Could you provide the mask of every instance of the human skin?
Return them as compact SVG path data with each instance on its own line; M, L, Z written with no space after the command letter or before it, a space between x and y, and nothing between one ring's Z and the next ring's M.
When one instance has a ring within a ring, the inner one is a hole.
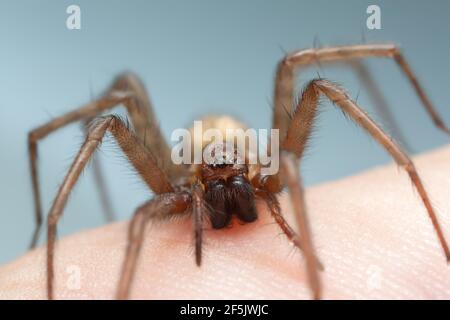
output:
M306 194L311 227L318 256L326 268L321 274L324 299L450 299L450 269L426 212L406 173L394 165L388 165L354 176L308 188ZM191 219L161 222L150 226L147 231L130 297L140 299L307 299L311 297L307 282L302 254L289 243L264 207L259 205L259 219L253 223L241 225L234 221L233 227L223 230L213 230L209 227L205 229L202 266L198 268L194 261ZM55 298L60 299L112 299L114 295L126 245L127 222L118 222L97 229L85 231L61 239L56 246L56 261ZM40 247L0 268L0 299L46 299L45 247ZM431 198L446 236L450 240L450 146L414 158L415 163ZM286 193L280 197L283 211L288 219L293 220Z

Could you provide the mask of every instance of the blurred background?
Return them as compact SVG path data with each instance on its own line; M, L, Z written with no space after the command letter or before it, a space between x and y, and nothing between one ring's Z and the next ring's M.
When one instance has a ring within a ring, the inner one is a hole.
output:
M33 207L26 139L29 131L55 117L82 105L103 91L115 75L124 70L131 70L140 75L148 89L163 131L168 138L174 129L187 126L204 113L228 113L241 119L254 128L270 128L274 71L277 63L285 53L301 48L361 43L392 42L399 44L435 106L446 121L450 124L450 113L448 85L450 78L450 44L448 40L450 1L327 1L323 0L297 1L112 1L23 1L16 0L0 2L0 264L23 254L29 242L34 224ZM328 103L324 103L316 132L302 169L306 184L310 185L347 176L375 166L392 162L386 152ZM448 143L450 139L434 127L408 83L393 62L388 59L366 61L389 104L412 153L424 152ZM39 164L44 212L47 213L58 188L83 140L80 124L73 124L45 138L39 145ZM100 153L115 211L120 219L128 219L136 207L151 196L112 143L106 141ZM82 230L104 224L99 198L93 180L92 169L84 173L72 195L60 224L59 236ZM300 75L298 89L318 74L342 84L359 103L388 130L393 127L376 113L367 91L351 71L344 68L312 67ZM66 7L76 3L81 9L81 30L67 30L66 25ZM368 30L366 26L367 8L371 3L381 6L381 30ZM120 107L113 112L124 113Z

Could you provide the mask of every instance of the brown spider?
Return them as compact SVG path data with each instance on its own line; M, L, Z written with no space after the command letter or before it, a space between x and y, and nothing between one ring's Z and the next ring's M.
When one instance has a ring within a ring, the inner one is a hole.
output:
M54 252L57 223L61 216L70 193L85 166L102 140L106 132L110 132L130 162L148 186L156 194L153 198L138 208L130 223L128 244L116 295L119 300L128 297L147 222L152 219L161 219L176 215L191 214L194 222L196 265L201 265L202 233L204 217L208 218L213 228L223 228L229 224L232 214L245 223L251 222L258 218L254 201L264 201L275 220L289 240L304 253L309 285L314 298L321 298L321 288L319 272L321 265L315 254L312 238L310 234L302 184L299 173L299 164L312 129L320 96L324 95L365 130L389 152L399 166L405 169L418 192L430 218L447 260L450 261L450 251L426 191L412 162L407 155L342 89L328 80L318 79L311 81L304 90L292 114L288 111L295 104L294 85L296 71L302 66L324 62L354 62L358 59L369 57L392 57L409 80L436 126L446 132L450 132L436 112L398 48L390 44L369 44L301 50L285 56L278 65L275 83L273 119L273 128L279 129L280 171L273 175L262 175L260 165L239 164L235 161L220 164L176 165L171 161L171 152L157 125L150 101L143 86L135 75L123 74L117 77L109 89L100 98L43 125L30 132L28 139L37 226L35 230L31 246L35 246L42 219L37 167L37 142L52 132L70 123L81 120L89 121L101 113L121 104L125 106L133 124L134 132L117 116L109 115L97 118L90 126L86 139L68 172L57 194L48 216L47 251L47 291L49 300L53 298ZM295 233L282 216L276 196L284 187L288 187L298 227L299 235ZM206 126L215 127L221 118L208 118ZM239 122L232 120L229 126L240 126Z

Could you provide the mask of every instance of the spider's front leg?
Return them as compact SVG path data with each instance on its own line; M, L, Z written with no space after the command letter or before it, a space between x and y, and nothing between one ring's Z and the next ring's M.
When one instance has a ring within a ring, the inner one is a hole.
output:
M202 249L203 218L206 209L204 199L204 192L202 186L198 183L193 185L191 192L168 193L159 195L138 209L130 223L128 233L128 245L124 260L119 283L116 295L117 300L128 299L132 282L136 267L137 261L144 237L145 228L149 220L162 219L166 218L174 214L180 214L192 210L193 223L194 227L195 257L197 266L201 265Z
M257 196L264 201L276 223L277 223L281 230L292 244L296 247L302 251L304 245L300 235L295 232L283 216L281 210L278 199L275 194L279 193L281 190L281 188L276 190L275 192L270 192L266 190L267 185L261 184L257 190L256 193ZM325 270L324 269L323 265L317 257L316 258L317 267L321 271Z
M354 121L369 133L393 158L408 174L413 184L417 190L426 209L447 260L450 261L450 251L433 207L426 191L413 163L408 156L342 89L329 81L320 79L311 81L304 91L286 131L286 136L281 145L281 177L284 184L288 186L299 230L302 237L303 250L305 255L310 285L315 298L320 297L321 291L313 245L311 240L307 217L307 212L300 175L298 168L298 162L302 157L313 127L317 112L319 98L322 93Z
M166 172L159 167L156 160L152 154L118 117L114 116L108 116L97 119L93 122L85 141L70 168L60 188L54 201L48 217L47 246L47 291L49 300L53 298L54 258L54 251L56 236L56 229L58 221L62 215L69 196L79 177L84 168L96 149L100 144L106 132L110 132L130 162L147 185L152 190L157 194L170 193L174 191Z
M292 244L302 251L305 257L307 269L307 277L314 299L321 299L321 285L318 270L323 271L324 267L315 253L309 229L303 195L303 190L298 169L298 161L290 156L288 152L281 150L281 171L274 175L257 175L252 179L252 183L256 188L256 196L265 203L275 221L282 231ZM295 232L284 218L281 212L278 199L276 197L282 190L284 186L288 186L291 196L295 217L297 221L299 234Z
M194 230L195 252L195 257L197 266L201 265L202 254L203 224L203 218L207 210L206 205L204 199L204 192L203 188L200 183L195 183L192 188L192 196L193 200L192 209Z
M191 204L192 198L188 192L182 192L178 193L169 193L158 195L154 198L136 210L136 212L129 225L128 236L128 244L124 259L120 278L116 295L116 299L128 299L134 274L136 269L137 261L144 237L145 228L149 219L163 219L173 214L182 213L186 211Z

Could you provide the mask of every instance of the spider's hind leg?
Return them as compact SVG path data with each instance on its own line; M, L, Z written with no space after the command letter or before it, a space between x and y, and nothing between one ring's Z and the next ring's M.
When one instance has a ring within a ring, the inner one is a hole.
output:
M148 149L157 157L158 163L168 174L170 179L183 174L184 166L175 166L170 160L170 150L160 130L154 114L152 105L145 89L138 77L130 73L123 73L117 77L109 88L100 98L63 115L55 118L45 124L38 127L31 131L28 135L29 163L30 162L33 196L35 208L35 218L36 224L30 245L31 249L36 246L42 222L42 209L37 161L38 159L38 142L53 132L68 125L77 121L88 121L94 118L100 114L122 104L124 105L130 117L137 136L141 139L146 142L145 147ZM94 172L98 186L102 188L105 184L102 177L98 160L94 160ZM110 205L105 189L100 189L102 202L107 216L111 216L112 209L107 207Z
M310 82L304 91L287 130L286 136L281 145L281 177L288 188L302 239L303 249L306 259L310 285L315 297L320 297L320 288L316 262L314 258L314 252L307 219L307 212L302 183L300 178L299 163L304 153L316 117L318 104L320 95L324 95L361 127L389 153L399 166L406 171L419 194L423 204L426 209L444 253L448 262L450 258L450 251L437 217L426 190L412 161L404 151L351 99L343 89L328 80L318 79Z
M446 125L426 94L424 89L418 80L410 65L404 57L401 51L396 45L390 44L364 44L362 45L351 45L299 50L285 56L278 65L275 82L274 95L273 128L280 130L280 143L285 139L290 122L289 114L291 109L295 104L295 80L297 73L301 68L314 64L332 64L342 62L355 66L355 62L365 58L384 57L393 59L413 88L429 116L437 127L448 134L450 134L450 128ZM366 75L355 69L365 83L370 91L373 87Z

